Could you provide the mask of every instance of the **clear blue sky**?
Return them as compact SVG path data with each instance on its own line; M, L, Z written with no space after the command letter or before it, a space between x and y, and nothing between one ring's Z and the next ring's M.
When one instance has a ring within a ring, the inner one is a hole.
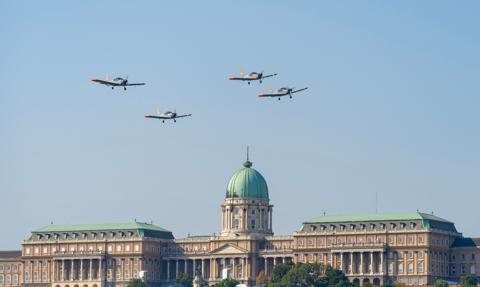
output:
M477 212L480 199L480 87L480 22L478 1L121 1L93 1L0 1L0 188L1 248L17 248L31 230L51 223L82 223L145 220L172 230L177 237L193 234L211 234L219 230L219 206L223 201L227 181L245 160L245 146L250 144L253 164L267 179L274 208L274 231L278 234L290 234L305 220L322 214L371 213L375 211L375 193L379 193L379 212L431 211L456 223L457 228L469 236L480 236ZM311 90L291 100L261 99L255 96L270 84L277 88L282 85L309 86ZM105 73L115 76L129 76L130 81L145 81L147 86L115 91L88 81L93 76L103 77ZM279 73L278 77L260 85L226 81L241 68ZM166 124L144 119L143 115L157 107L193 113L193 117Z

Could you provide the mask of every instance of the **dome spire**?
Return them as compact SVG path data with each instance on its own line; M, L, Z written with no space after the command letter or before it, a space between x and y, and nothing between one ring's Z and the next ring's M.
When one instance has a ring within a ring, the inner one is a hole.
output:
M246 161L244 162L243 166L247 168L250 168L252 166L252 162L249 161L249 146L247 145Z

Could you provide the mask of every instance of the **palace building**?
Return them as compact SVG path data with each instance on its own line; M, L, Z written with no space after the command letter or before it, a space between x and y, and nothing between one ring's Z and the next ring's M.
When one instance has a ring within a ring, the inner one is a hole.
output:
M304 222L299 230L287 236L275 236L272 228L273 210L266 181L258 171L252 168L252 163L247 160L228 182L224 201L220 208L220 234L215 236L190 236L186 238L174 238L172 232L152 224L139 222L108 224L50 225L32 231L30 236L22 242L22 251L0 251L0 286L53 287L125 287L131 278L143 278L149 286L172 286L180 273L199 274L210 287L224 278L231 277L248 286L254 286L257 277L261 271L268 277L276 265L289 262L298 263L316 262L330 265L343 271L352 282L361 285L368 281L377 286L387 283L403 282L408 285L430 285L439 278L454 281L465 275L480 276L480 238L464 238L452 222L434 215L419 212L342 216L321 216Z

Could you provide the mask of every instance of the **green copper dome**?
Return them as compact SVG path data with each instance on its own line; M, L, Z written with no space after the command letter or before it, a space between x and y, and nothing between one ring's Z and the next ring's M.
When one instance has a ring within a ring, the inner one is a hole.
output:
M244 167L239 170L233 175L228 183L226 193L226 198L263 198L268 199L268 189L267 184L263 176L255 169L251 168L252 164L248 159L243 165Z

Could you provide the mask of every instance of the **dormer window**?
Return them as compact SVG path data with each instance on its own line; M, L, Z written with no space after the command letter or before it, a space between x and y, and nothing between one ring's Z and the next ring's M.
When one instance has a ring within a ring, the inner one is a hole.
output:
M310 225L310 231L315 231L317 228L315 225Z
M325 225L321 225L320 228L323 232L326 228L326 226Z
M59 238L59 234L54 234L54 238L57 239Z
M386 226L383 222L380 226L381 229L384 230Z
M111 232L110 235L111 237L115 237L115 232Z
M350 227L351 230L355 230L355 226L356 228L355 224L351 224Z
M42 236L41 234L37 234L37 240L41 240Z
M410 226L413 230L414 228L415 230L416 224L415 222L411 222L410 225Z
M122 239L125 235L125 234L122 230L120 233L120 237L122 237Z
M101 232L101 238L105 238L106 234L107 233Z
M67 239L68 238L68 234L66 233L64 233L63 236L64 239Z
M365 230L365 224L360 224L360 228L361 230Z
M370 224L370 229L373 230L375 229L376 225L374 224Z
M336 226L334 225L330 225L330 230L334 231L336 228Z
M46 234L45 237L46 235L46 239L50 239L51 238L51 234Z
M133 232L131 231L129 231L128 234L129 237L132 237L133 236Z
M96 233L92 232L91 234L91 238L94 238L92 239L96 238Z
M340 225L340 228L343 232L345 229L345 225L341 224L343 225Z
M395 223L391 223L390 226L391 229L395 229L396 228L396 224Z
M82 233L82 238L85 239L87 238L87 233Z
M73 239L76 239L77 237L77 233L73 233L72 235Z
M405 229L406 225L405 223L400 223L400 227L403 229Z

